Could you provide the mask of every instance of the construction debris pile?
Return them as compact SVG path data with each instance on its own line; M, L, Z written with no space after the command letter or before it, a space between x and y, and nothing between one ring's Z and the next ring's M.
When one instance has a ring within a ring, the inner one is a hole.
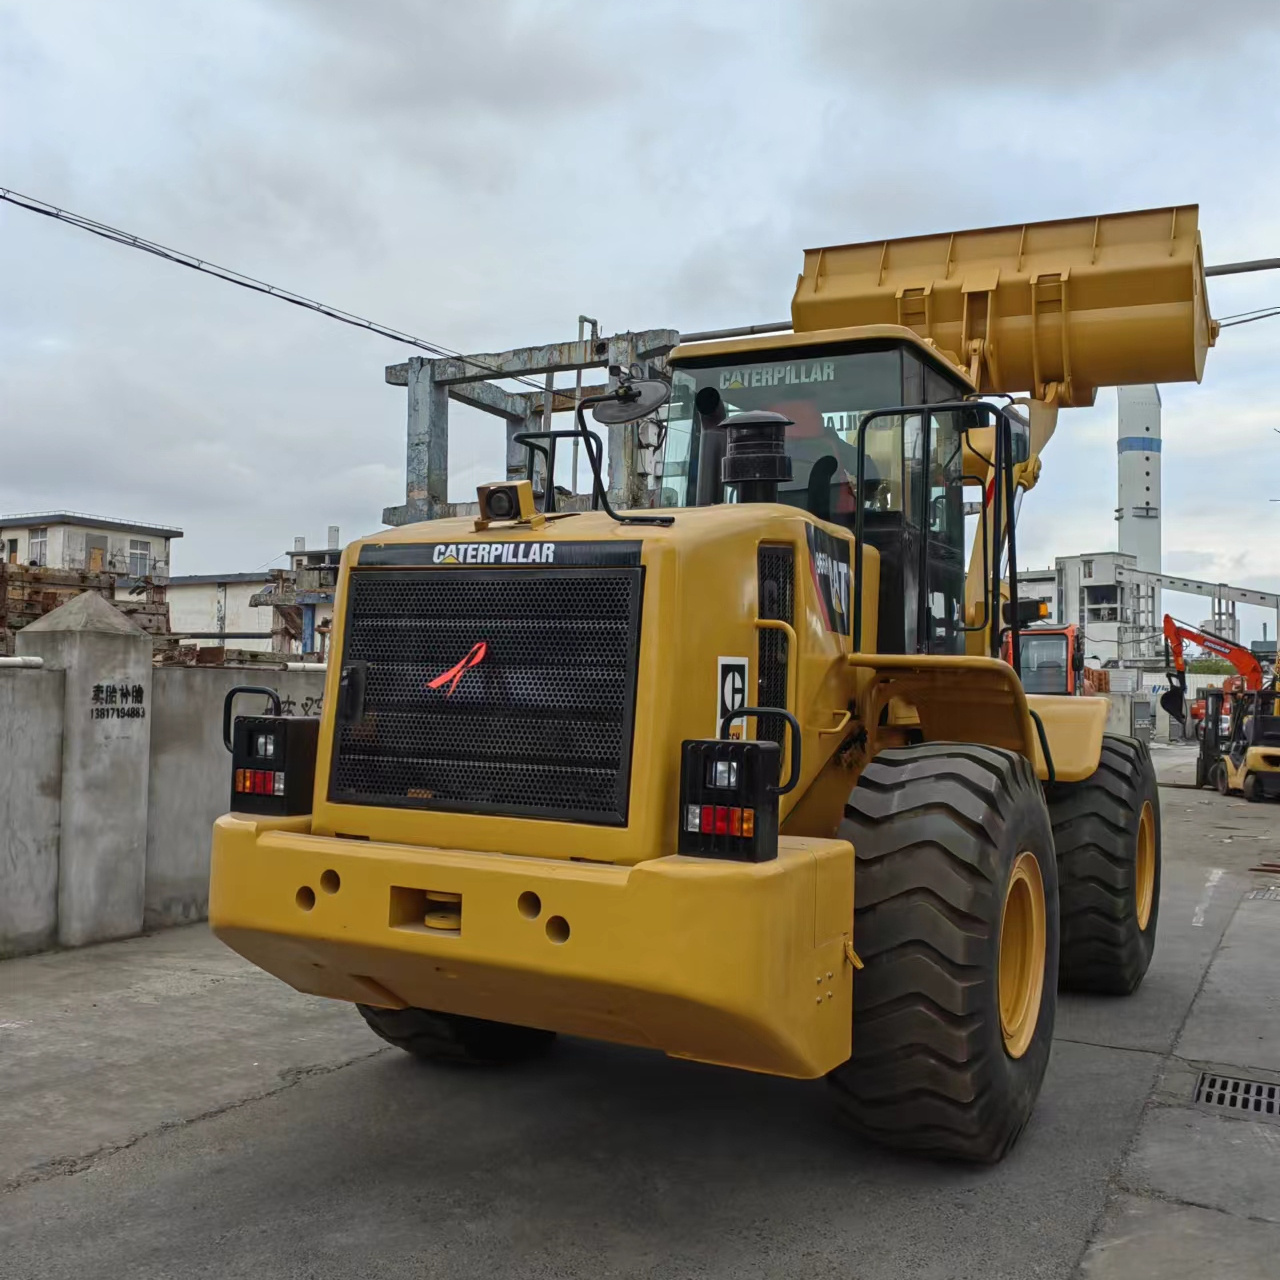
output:
M164 586L149 579L140 579L127 597L116 599L117 575L113 573L64 570L3 562L0 566L0 655L11 656L15 653L14 640L17 631L86 591L96 593L113 605L140 628L155 637L163 637L170 632L169 612Z

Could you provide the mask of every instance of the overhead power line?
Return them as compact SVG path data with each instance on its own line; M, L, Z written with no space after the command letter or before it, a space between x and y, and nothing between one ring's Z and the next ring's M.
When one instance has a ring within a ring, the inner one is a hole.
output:
M424 351L438 358L462 359L485 374L508 378L543 392L544 386L530 377L510 374L449 348L326 304L237 271L144 238L11 189L0 187L0 199L23 209L72 226L108 240L324 316L340 322ZM684 334L685 342L791 330L791 321L778 321L730 329ZM1205 276L1219 276L1280 269L1280 258L1269 258L1206 266ZM1218 323L1224 328L1280 315L1280 306L1225 317Z
M220 279L226 282L282 301L403 344L423 350L436 357L462 359L483 372L508 377L543 392L544 385L530 378L504 372L468 357L446 346L423 339L244 274L108 225L10 189L0 188L0 200L48 218L65 223L94 235Z

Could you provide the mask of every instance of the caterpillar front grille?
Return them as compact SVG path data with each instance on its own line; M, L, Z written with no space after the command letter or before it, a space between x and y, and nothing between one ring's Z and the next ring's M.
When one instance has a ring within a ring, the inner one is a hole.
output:
M538 817L611 825L626 824L640 623L643 569L630 568L355 571L350 576L343 656L344 683L351 685L337 718L328 796L331 802Z

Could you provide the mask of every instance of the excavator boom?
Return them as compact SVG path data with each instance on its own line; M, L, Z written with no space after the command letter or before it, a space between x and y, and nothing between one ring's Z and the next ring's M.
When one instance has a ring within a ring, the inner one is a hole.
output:
M1260 663L1250 650L1224 637L1203 631L1165 615L1163 622L1163 630L1171 661L1169 673L1170 688L1161 698L1161 705L1171 717L1186 723L1188 712L1186 697L1186 670L1184 643L1192 643L1230 662L1239 673L1245 690L1260 690L1263 685L1263 671Z

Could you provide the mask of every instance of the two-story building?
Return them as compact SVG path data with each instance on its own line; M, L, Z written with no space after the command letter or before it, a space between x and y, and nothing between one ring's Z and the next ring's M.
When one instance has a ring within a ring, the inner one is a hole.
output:
M184 536L179 528L137 523L73 512L54 511L0 516L0 552L7 563L78 572L107 572L134 578L166 579L169 575L171 541Z

